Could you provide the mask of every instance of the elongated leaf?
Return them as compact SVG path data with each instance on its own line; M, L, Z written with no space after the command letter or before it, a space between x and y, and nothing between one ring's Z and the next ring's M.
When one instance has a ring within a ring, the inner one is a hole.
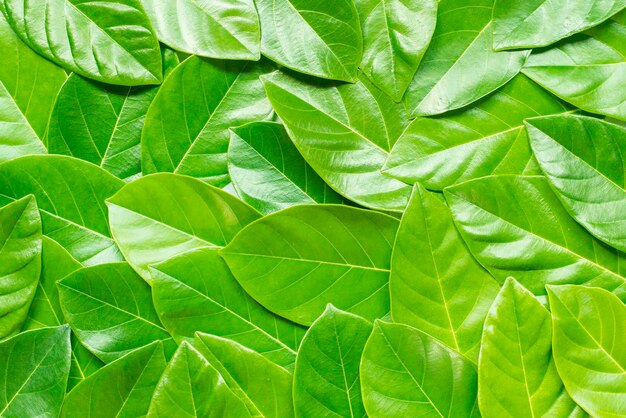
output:
M207 246L218 247L226 245L240 229L260 216L255 210L226 192L192 178L170 174L158 174L142 178L127 185L108 200L111 230L126 259L140 274L146 281L151 282L148 266L168 259L183 252Z
M509 83L496 92L471 106L436 118L417 118L412 122L393 147L383 168L383 173L410 184L419 182L429 189L440 190L453 184L492 174L534 174L538 172L522 121L527 118L565 112L566 108L552 95L522 75L518 75Z
M355 82L357 78L357 67L360 63L363 51L363 43L357 11L352 0L339 0L331 2L312 2L305 0L255 0L261 26L261 51L265 56L286 67L302 73L330 79Z
M206 334L198 333L194 342L194 346L222 376L231 390L246 406L251 416L261 416L269 418L288 418L294 416L292 394L292 374L258 354L231 340Z
M268 119L272 112L259 79L260 75L272 69L267 62L251 63L232 61L217 61L191 57L176 68L161 87L148 112L142 136L142 167L144 174L159 172L171 172L193 176L219 186L229 183L226 158L229 136L228 128L259 120Z
M626 24L626 11L616 15L601 25L586 32L567 39L550 48L534 52L528 60L523 72L535 81L564 100L584 110L609 116L626 121L626 91L622 88L626 82Z
M571 215L596 237L621 251L626 251L626 219L622 214L626 209L626 174L623 167L626 156L626 128L592 118L580 116L542 118L529 120L527 124L533 149L541 167L558 197Z
M228 164L230 177L237 192L245 201L261 212L267 214L296 204L319 203L342 203L343 199L327 185L305 161L294 146L282 125L274 122L256 122L231 130L230 143L228 154Z
M360 417L365 416L365 410L362 402L359 375L359 365L365 344L372 330L372 324L360 317L338 310L329 304L325 311L312 325L305 337L300 348L296 364L293 393L296 416L301 417L341 416Z
M583 284L605 288L626 300L625 255L607 246L593 237L571 218L551 189L545 177L495 176L470 181L445 190L446 198L452 211L456 225L471 251L478 261L502 283L509 276L516 277L520 283L536 295L545 295L545 284Z
M122 418L141 417L146 416L150 403L152 394L166 366L166 362L161 343L155 342L145 347L135 350L97 371L78 385L67 395L60 418L67 418L88 415L93 418L118 417Z
M2 373L3 389L0 393L0 417L57 417L64 397L70 366L70 328L66 325L59 327L28 331L0 343L0 369Z
M403 324L391 324L375 321L374 329L365 346L361 363L360 374L365 408L369 417L406 417L410 416L433 417L479 417L476 399L477 383L476 371L473 365L459 354L445 347L426 334Z
M493 304L486 319L480 354L478 380L478 396L481 414L484 418L517 417L582 417L586 415L569 397L557 372L552 355L552 331L550 314L535 297L512 278L508 278Z
M200 353L186 342L183 342L166 368L154 392L147 417L206 417L241 418L250 416L244 404L228 387L221 375L214 369Z
M617 297L602 289L579 286L549 286L548 291L554 328L553 343L554 357L558 371L568 391L574 400L593 416L604 417L626 415L626 353L623 348L626 343L626 307Z
M177 340L184 338L193 338L195 333L199 331L231 339L264 355L269 359L286 368L292 368L295 361L296 351L304 333L304 328L273 314L260 305L243 290L214 248L201 248L180 255L151 267L153 300L158 314L164 325Z
M391 311L394 321L410 325L428 334L477 363L484 319L498 291L498 284L473 258L456 229L449 209L439 196L426 191L418 185L414 190L411 200L401 221L392 256L390 281Z
M270 101L283 122L292 140L304 158L319 175L335 190L344 196L364 206L383 210L402 211L408 201L411 189L402 183L382 175L380 170L391 148L408 123L404 107L395 103L361 76L360 81L353 85L341 85L303 80L277 72L262 78Z
M222 0L207 2L199 2L195 0L141 0L146 12L150 18L160 41L179 51L201 56L225 59L239 59L258 60L260 56L260 30L258 17L253 0Z
M440 0L438 7L437 25L430 45L405 95L405 102L412 116L433 115L463 107L487 95L511 80L521 69L530 51L512 51L494 52L492 48L493 40L492 8L495 0Z
M374 84L396 101L400 101L412 79L430 42L432 36L435 29L437 17L437 0L422 1L418 0L355 0L363 33L364 51L360 68Z
M127 85L158 84L162 81L162 70L158 42L139 0L103 0L94 2L77 0L47 0L26 3L21 0L3 0L0 8L11 26L22 40L37 53L67 69L89 78L113 84Z
M300 205L272 214L248 225L220 254L224 257L237 280L250 295L271 311L298 323L309 325L322 313L328 303L371 320L382 317L389 312L389 296L388 292L389 266L393 241L398 227L398 221L390 216L345 206L329 205Z

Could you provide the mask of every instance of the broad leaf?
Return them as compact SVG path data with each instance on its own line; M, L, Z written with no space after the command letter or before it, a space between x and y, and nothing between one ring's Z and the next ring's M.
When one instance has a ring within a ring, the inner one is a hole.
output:
M72 273L57 284L64 316L82 343L93 353L102 360L108 363L121 357L133 350L158 340L162 341L165 353L168 357L176 350L176 345L161 323L153 306L150 288L148 284L137 275L127 263L114 263L85 268Z
M363 43L357 11L352 0L323 1L315 2L304 0L255 0L261 26L261 53L281 65L302 73L330 79L355 82L357 77L357 67L362 59Z
M558 199L552 192L545 177L494 176L470 181L447 189L445 193L459 231L476 259L502 283L509 276L516 277L518 281L536 295L545 295L545 284L583 284L605 288L626 300L626 255L611 248L593 237L571 218Z
M261 212L266 214L298 204L317 203L342 203L343 199L327 185L305 161L294 146L282 125L274 122L256 122L231 130L230 143L228 154L228 165L230 177L236 190L242 199Z
M425 191L421 186L416 186L411 200L402 218L395 243L392 257L390 281L391 311L394 321L410 325L428 334L477 363L484 319L499 288L498 284L473 258L456 229L449 209L438 195Z
M364 417L365 411L362 400L359 376L359 365L365 344L372 330L372 324L360 317L338 310L329 304L325 311L312 325L305 337L299 350L294 377L293 393L296 416L301 417L339 416Z
M59 327L28 331L0 343L0 370L2 370L0 378L3 382L3 389L0 393L0 417L57 417L64 397L70 366L70 329L67 325Z
M618 298L602 289L579 286L549 286L548 291L553 321L553 346L555 362L559 373L569 393L575 401L594 417L614 417L626 415L626 352L624 348L626 341L626 307Z
M485 328L482 339L478 372L478 396L481 414L484 418L517 417L560 417L567 418L587 416L569 397L557 372L552 355L552 331L550 314L535 297L512 278L508 278L493 304L485 321Z
M492 92L512 79L521 69L530 51L494 52L492 48L493 40L492 8L495 0L440 0L438 7L437 25L430 45L405 95L405 103L413 116L439 114L468 105Z
M170 174L156 174L139 179L127 185L108 200L111 230L126 259L140 274L147 282L151 280L148 266L166 260L171 257L187 251L204 247L220 247L226 245L240 229L260 216L255 210L226 192L189 177Z
M129 418L146 416L150 403L152 394L166 366L166 362L161 343L156 342L145 347L136 350L102 368L90 376L74 388L66 397L60 418L69 418L87 415L93 418L106 418L110 417Z
M58 242L78 261L86 265L91 265L122 260L121 254L110 236L105 199L112 195L123 185L122 181L96 166L74 158L61 156L28 156L0 164L0 205L32 194L36 197L40 212L44 234Z
M601 25L581 34L576 35L557 44L551 48L535 51L528 60L523 72L545 88L566 101L584 110L609 116L626 121L626 91L623 87L626 82L626 12L621 12Z
M260 56L260 30L258 17L253 0L213 0L209 2L200 2L196 0L141 0L157 34L160 41L179 51L201 56L225 59L239 59L258 60Z
M376 321L373 331L366 344L361 362L360 374L364 403L368 415L373 418L380 417L479 417L476 398L477 384L476 370L473 365L459 354L442 345L426 334L403 324L392 324Z
M298 150L315 171L335 190L344 196L364 206L382 210L402 211L406 205L411 189L401 182L382 175L380 170L391 148L408 123L404 106L396 103L361 76L360 81L354 85L304 80L279 72L262 77L269 99Z
M294 416L292 394L292 374L284 369L269 361L265 357L258 354L233 341L207 334L198 333L194 342L194 346L222 376L231 390L246 406L251 416L260 416L270 418L288 418Z
M243 290L214 248L201 248L180 255L158 264L151 266L152 292L156 310L163 324L176 339L193 338L195 333L199 331L231 339L266 356L270 360L286 368L292 368L296 357L296 351L304 333L304 328L273 314L260 305Z
M381 213L337 205L299 205L267 216L247 226L221 252L237 280L250 295L271 311L298 323L309 325L323 312L328 303L371 320L382 317L389 312L389 299L388 286L391 251L398 224L397 220Z
M161 87L148 112L142 136L142 168L144 174L159 172L171 172L193 176L219 186L228 184L227 155L229 135L228 128L255 121L269 118L272 112L259 79L260 75L272 69L266 61L258 63L235 61L215 61L191 56L176 68Z
M364 74L378 87L397 102L401 100L416 71L429 44L436 26L437 14L437 0L431 0L356 0L355 3L359 14L363 38L363 56L360 67Z
M534 174L538 172L523 124L525 118L566 112L566 108L552 95L521 74L496 92L471 106L436 118L417 118L408 127L395 144L383 168L383 173L410 184L419 182L429 189L441 190L449 185L492 174Z
M626 174L624 167L626 156L626 128L596 119L582 116L541 118L529 120L527 124L532 146L539 163L555 192L571 215L596 237L621 251L626 251L626 218L622 215L626 210Z

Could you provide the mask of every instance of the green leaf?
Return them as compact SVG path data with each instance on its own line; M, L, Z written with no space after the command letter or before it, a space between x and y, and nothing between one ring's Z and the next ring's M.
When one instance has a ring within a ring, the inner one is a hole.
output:
M561 42L550 48L536 51L530 56L522 72L554 94L566 101L584 110L609 116L626 121L626 91L622 88L626 82L626 11L614 16L603 24L584 33L576 35Z
M149 265L161 262L181 253L203 247L220 247L226 245L240 229L261 216L254 209L226 192L189 177L170 174L156 174L139 179L125 186L106 202L109 208L111 231L124 256L146 281L151 282Z
M294 377L293 393L296 416L303 417L337 416L348 417L365 417L365 411L362 401L359 377L359 363L367 340L372 330L372 324L362 318L337 309L329 304L324 312L312 325L305 337L299 350Z
M153 0L141 0L157 34L160 41L177 50L200 56L227 59L256 60L260 59L260 32L259 21L253 0L213 0L209 2L199 2L195 0L171 0L167 1Z
M357 10L352 0L323 1L313 2L306 0L255 0L261 26L261 51L263 55L283 66L299 72L323 78L353 82L357 80L357 69L363 53L363 43Z
M303 157L320 176L335 190L344 196L366 207L401 212L406 205L410 194L410 188L401 182L382 175L380 170L391 148L408 123L404 106L395 103L362 76L357 84L351 85L316 81L312 79L305 80L279 72L262 77L268 96L276 112L283 122L289 135Z
M74 388L66 397L60 417L65 418L88 415L93 418L106 418L110 417L129 418L146 416L150 403L152 394L166 365L161 342L156 342L144 347L133 351L121 358L105 366L90 376Z
M292 374L268 360L263 356L233 341L212 335L198 333L194 342L194 346L222 376L230 389L246 406L251 416L286 418L294 416L292 394Z
M215 248L202 248L179 255L159 264L151 266L152 288L153 298L157 313L164 325L175 339L193 338L196 330L231 339L266 356L270 360L286 368L292 368L296 357L296 351L304 333L304 328L271 313L249 296L241 287L217 252Z
M159 172L171 172L193 176L221 187L228 183L227 154L230 128L259 120L268 119L273 113L258 76L271 70L271 66L265 61L258 63L235 61L216 61L191 56L175 69L161 87L148 111L142 135L142 167L144 174Z
M360 373L363 397L366 411L372 417L475 417L479 416L476 399L477 383L476 370L472 364L459 354L442 345L426 334L403 324L391 324L375 321L373 331L366 344L361 362Z
M139 0L103 0L94 2L77 0L46 0L29 3L19 0L3 0L0 8L17 35L35 52L69 70L89 78L113 84L126 85L159 84L162 79L162 70L158 42Z
M486 418L513 417L582 417L586 415L569 397L557 372L552 355L552 331L550 314L535 297L512 278L508 278L493 304L485 321L485 328L482 339L478 372L478 398L482 416Z
M383 173L410 184L419 182L429 189L440 190L453 184L492 174L535 174L538 170L532 155L523 121L527 118L566 112L566 108L552 95L522 75L518 75L509 83L496 92L471 106L434 118L417 118L408 127L395 144L383 168Z
M398 224L397 220L381 213L337 205L299 205L267 216L247 226L219 253L224 257L237 280L250 295L271 311L295 322L309 326L324 310L328 303L371 320L382 317L389 312L388 280L391 251Z
M36 197L40 212L44 234L59 243L77 260L85 265L91 265L122 260L121 254L110 236L107 213L104 201L122 186L123 182L100 168L84 161L64 156L28 156L0 164L0 205L5 204L31 194Z
M492 48L493 40L492 9L495 0L440 0L438 7L437 25L430 45L405 95L405 102L412 116L434 115L463 107L487 95L508 82L520 71L530 51L495 52Z
M602 289L579 286L548 286L548 292L552 314L554 332L553 337L553 347L556 366L568 392L576 402L594 417L616 417L626 415L626 352L624 348L626 341L626 307L617 297Z
M621 214L626 210L626 174L623 168L626 157L626 128L593 118L578 116L562 116L527 120L527 126L533 149L539 163L555 192L572 217L596 237L621 251L626 251L626 221Z
M3 389L0 393L0 416L9 418L30 417L41 417L52 418L57 417L64 397L70 366L70 328L66 325L59 327L28 331L0 343L0 369L2 373Z
M240 418L252 416L248 412L245 405L229 388L222 377L208 362L200 353L186 342L183 342L166 368L154 392L147 417L207 417Z
M390 285L391 311L394 321L410 325L430 335L475 363L477 362L484 319L499 288L498 284L473 258L456 229L449 209L438 195L428 192L416 184L410 203L402 218L394 246L391 264Z
M453 215L455 222L464 240L477 260L501 282L510 276L516 277L521 284L536 295L545 295L545 284L583 284L605 288L626 300L626 255L607 246L593 237L571 218L558 199L552 192L547 180L543 177L505 176L492 176L470 181L444 190Z
M231 130L228 158L229 173L234 186L241 198L261 212L267 214L298 204L319 203L342 203L343 199L327 185L305 161L291 141L282 125L274 122L255 122Z
M361 28L363 33L364 51L360 67L363 72L374 84L397 102L401 100L416 71L431 40L437 22L437 0L356 0L355 4L359 13Z

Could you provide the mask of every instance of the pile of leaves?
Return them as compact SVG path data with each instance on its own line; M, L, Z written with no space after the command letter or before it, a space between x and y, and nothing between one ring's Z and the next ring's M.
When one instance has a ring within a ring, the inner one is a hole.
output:
M416 417L626 417L626 75L626 0L4 0L0 1L0 323L0 416L5 417Z

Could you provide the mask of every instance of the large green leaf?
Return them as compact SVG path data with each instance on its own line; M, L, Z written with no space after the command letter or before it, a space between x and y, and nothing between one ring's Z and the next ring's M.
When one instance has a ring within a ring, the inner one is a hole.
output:
M537 171L523 123L526 118L566 112L566 108L553 96L523 75L518 75L512 81L496 92L471 106L436 118L417 118L408 127L395 144L383 168L383 173L410 184L419 182L429 189L441 190L449 185L492 174L533 174Z
M149 265L164 261L171 257L187 251L207 246L218 247L226 245L240 229L260 216L258 212L228 193L193 178L171 174L155 174L135 181L125 186L116 194L108 200L111 230L126 259L140 274L146 281L151 282Z
M42 236L42 226L35 198L31 195L0 208L0 340L18 332L26 319L39 282L41 266Z
M151 267L152 289L154 303L158 314L165 327L177 340L194 337L195 332L199 331L231 339L260 353L283 367L292 368L295 361L296 351L304 333L304 328L273 314L260 305L243 290L217 252L215 248L201 248L177 256Z
M150 403L152 394L166 366L166 362L161 343L157 342L136 350L102 368L90 376L74 388L66 397L60 418L71 418L79 416L88 416L94 418L132 418L146 416Z
M401 100L416 71L429 44L436 26L437 14L437 0L355 0L360 19L361 27L363 34L363 56L360 67L364 74L378 87L396 101Z
M438 195L426 191L418 184L414 190L411 200L402 218L395 243L391 263L390 285L391 311L394 321L410 325L432 336L476 363L484 319L499 288L497 283L471 255L456 229L449 209Z
M502 283L509 276L517 277L518 281L536 295L545 295L545 284L584 284L605 288L626 300L626 255L611 248L593 237L571 218L551 189L545 177L503 176L493 176L474 180L446 189L445 194L460 232L474 256Z
M440 344L430 336L408 326L400 324L392 324L376 321L373 331L366 344L361 362L360 373L364 404L368 415L373 418L438 417L479 417L476 397L477 387L477 375L473 364L457 353Z
M146 12L150 18L160 41L179 51L201 56L225 59L239 59L258 60L260 56L260 32L259 21L253 0L213 0L209 2L193 0L141 0Z
M626 352L623 348L626 344L626 307L617 297L602 289L579 286L549 286L548 291L553 321L553 350L557 369L569 393L575 401L594 417L617 417L626 415Z
M626 121L626 91L623 87L626 83L626 12L621 12L601 25L581 34L576 35L561 42L550 48L535 51L528 60L523 72L545 88L563 99L584 110L609 116Z
M228 165L230 177L237 192L244 200L261 212L267 214L296 204L319 203L342 203L342 198L328 186L306 162L294 146L282 125L274 122L256 122L231 130L230 143L228 154Z
M567 393L559 376L552 355L552 331L550 314L535 297L512 278L508 278L493 304L485 321L485 328L482 339L478 372L478 398L482 416L486 418L515 417L535 417L572 418L585 416L584 412L573 402Z
M299 205L267 216L250 224L239 233L232 242L221 251L234 275L248 293L268 309L295 322L309 326L324 310L328 303L371 320L385 316L389 311L389 297L388 286L391 251L398 224L395 218L376 212L336 205Z
M194 342L194 346L222 376L231 390L246 406L251 416L258 416L270 418L288 418L294 416L292 394L292 374L268 360L263 356L233 341L207 334L198 333Z
M86 265L90 265L122 260L121 254L110 236L105 199L112 195L123 185L122 181L96 166L74 158L62 156L28 156L0 164L0 205L32 194L36 197L40 212L44 234L58 242L77 260Z
M325 311L312 325L308 331L299 350L294 377L293 393L296 416L316 418L322 416L365 417L365 410L362 402L359 376L359 365L365 344L372 330L372 324L360 317L338 310L329 304Z
M492 48L493 40L492 9L495 0L440 0L438 7L437 25L430 45L405 95L405 103L413 116L438 114L465 106L485 96L508 82L520 71L530 51L512 51L494 52Z
M286 67L302 73L324 78L353 82L357 79L357 68L362 57L363 43L358 15L353 0L336 0L331 2L323 1L312 2L307 0L255 0L261 26L261 51L265 56Z
M70 366L70 328L65 325L58 327L27 331L0 343L0 378L3 382L2 389L0 393L0 416L9 418L36 417L54 418L58 416L65 392Z
M175 351L176 345L172 338L162 325L152 303L151 291L149 285L137 275L127 263L115 263L95 266L78 270L57 283L62 310L66 319L82 343L93 353L102 360L108 363L121 357L133 350L158 340L163 342L165 353L168 357Z
M533 149L539 163L555 192L571 215L596 237L621 251L626 251L626 218L622 215L626 210L626 173L624 169L626 157L626 128L596 119L582 116L564 116L528 120L527 125Z
M37 53L67 69L89 78L113 84L127 85L158 84L162 81L162 70L158 42L139 0L102 0L98 1L72 0L45 0L34 2L25 2L21 0L3 0L0 6L9 23L21 39Z
M402 211L408 200L410 188L402 183L382 175L380 170L391 148L408 123L404 106L395 103L362 76L357 84L340 84L316 81L312 79L304 80L279 72L262 77L270 102L283 122L292 140L304 158L312 167L332 188L344 196L364 206L382 210Z
M197 177L221 187L228 183L227 154L229 135L228 128L267 118L273 113L258 77L272 68L266 61L256 63L237 61L215 61L192 56L176 68L161 87L148 111L142 135L142 167L144 174L159 172L172 172Z

